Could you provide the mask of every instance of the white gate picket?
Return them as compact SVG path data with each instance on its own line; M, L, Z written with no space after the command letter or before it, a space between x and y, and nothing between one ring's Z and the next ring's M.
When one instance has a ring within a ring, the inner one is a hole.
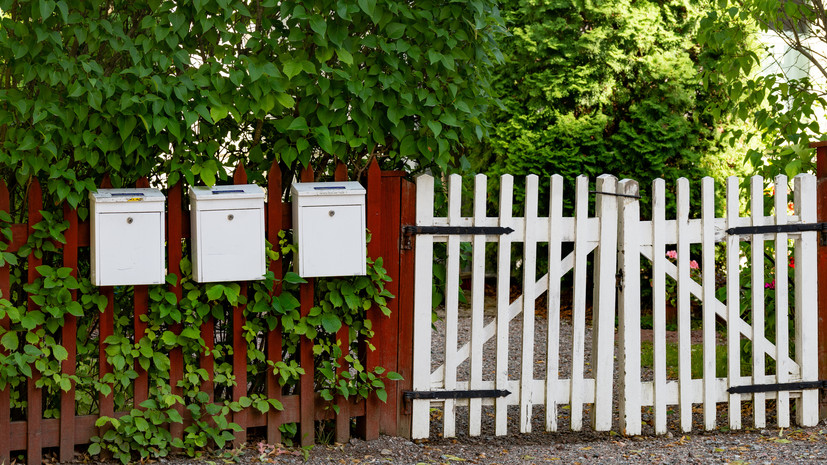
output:
M652 225L652 240L653 312L653 405L655 422L654 429L656 434L665 434L667 430L667 384L666 361L666 337L665 328L666 310L665 306L666 298L666 265L667 261L665 255L666 234L665 213L665 182L661 179L656 179L652 185L653 216Z
M776 383L789 383L789 367L787 362L789 355L789 325L788 318L789 306L787 281L788 283L788 235L784 233L777 233L775 239L775 302L776 324ZM775 178L774 191L775 225L782 225L788 222L787 188L788 181L786 176L780 175ZM785 428L790 426L789 391L779 391L776 401L778 427Z
M415 261L414 304L413 332L414 341L412 378L412 386L415 391L427 391L431 389L431 325L433 266L433 236L422 235L416 238ZM434 178L428 175L422 175L416 178L416 226L431 226L433 222L434 192ZM414 399L412 403L412 416L411 435L413 439L429 438L430 424L430 400Z
M460 253L460 237L456 235L449 235L447 243L447 251L445 289L445 337L444 390L456 390L457 370L459 363L457 359L458 330ZM461 188L462 178L458 174L454 174L449 177L448 184L448 226L459 226L461 215ZM456 403L455 399L446 399L444 403L443 418L443 436L448 437L455 437Z
M741 322L740 313L740 238L736 235L729 235L726 242L726 252L727 280L726 284L728 317L727 323L728 367L728 388L739 384L740 376L740 332L737 327L737 322ZM740 180L736 177L728 177L726 187L726 208L727 228L732 228L739 225L739 200L738 192ZM741 429L741 395L736 393L730 393L728 405L729 427L735 429Z
M557 403L559 371L560 299L561 278L564 272L561 261L562 247L563 182L563 178L559 175L552 175L550 186L549 215L549 241L548 246L549 258L547 280L548 295L547 302L548 315L546 379L546 431L557 431Z
M470 369L470 390L482 390L483 358L484 294L485 266L485 237L481 235L475 235L472 240L472 305ZM479 174L474 177L474 226L481 226L485 224L487 192L487 179L485 175ZM481 435L481 426L482 404L480 398L470 399L469 412L469 436L477 436Z
M620 249L618 266L621 283L618 299L618 312L619 322L618 359L621 395L619 396L620 428L622 434L632 436L641 434L641 369L640 352L641 348L640 327L640 245L639 237L640 227L640 215L639 200L635 197L639 196L639 187L636 181L625 179L619 183L618 193L627 197L622 197L620 213L618 217L620 241Z
M529 174L526 178L524 223L523 272L523 312L520 390L520 433L531 433L532 396L534 361L534 337L535 299L524 297L536 295L535 286L536 248L536 220L538 208L538 176Z
M676 221L677 243L677 258L678 276L677 283L678 305L678 377L680 425L682 431L687 432L691 430L692 424L692 401L693 393L692 388L690 323L691 325L690 306L690 296L688 287L690 276L689 238L687 236L689 221L689 210L690 204L688 179L680 178L677 182L677 216Z
M509 334L508 329L511 318L510 311L511 248L511 234L499 235L497 271L497 305L496 328L496 389L505 390L509 389L508 370L508 352ZM513 176L509 175L503 175L500 182L500 210L499 227L512 227ZM498 397L495 402L495 434L500 436L507 434L507 399L503 397Z
M573 324L571 353L570 412L571 429L578 432L582 429L584 394L584 366L586 295L586 259L590 249L586 243L586 236L584 232L590 225L588 221L588 177L580 175L576 181L575 204L574 278L573 307L572 312Z
M600 221L599 245L595 253L595 280L593 292L593 313L592 363L596 388L592 420L592 427L597 431L607 431L611 429L613 416L612 411L614 376L615 318L617 260L618 230L617 193L617 178L609 175L602 175L597 178L596 189L595 212Z
M701 213L702 229L702 261L701 265L703 294L702 303L703 351L703 367L704 393L703 398L704 426L707 431L715 428L717 419L716 398L717 377L716 368L716 311L713 305L715 298L715 239L714 230L715 226L714 181L711 177L704 177L702 181L701 195L702 199Z
M764 234L753 234L751 238L751 277L752 295L751 310L753 334L752 345L752 352L753 384L764 384L765 366L765 352L762 342L765 336L764 309ZM750 184L751 222L752 226L762 226L764 222L764 206L763 191L764 187L763 176L752 176ZM755 427L762 428L766 426L766 393L754 393L753 398L754 422Z
M796 361L800 368L801 381L814 381L818 379L817 340L818 321L817 316L817 275L816 250L817 231L802 232L795 246L795 335ZM794 178L794 203L796 211L802 223L813 223L817 221L815 176L800 174ZM818 389L807 389L802 391L800 398L796 402L797 423L802 426L814 426L819 420Z

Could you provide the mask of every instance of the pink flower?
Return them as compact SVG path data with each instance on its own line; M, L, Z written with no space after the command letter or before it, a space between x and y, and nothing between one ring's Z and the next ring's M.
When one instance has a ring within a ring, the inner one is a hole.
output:
M670 250L666 252L666 256L671 259L676 259L677 257L677 251L675 250Z
M689 265L690 267L690 269L699 269L699 265L698 264L695 260L691 260Z
M775 289L775 280L771 281L773 282L767 283L765 285L765 289Z

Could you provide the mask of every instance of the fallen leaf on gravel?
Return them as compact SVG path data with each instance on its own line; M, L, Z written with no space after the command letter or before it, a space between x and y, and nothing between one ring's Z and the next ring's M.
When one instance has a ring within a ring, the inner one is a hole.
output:
M767 441L783 444L791 443L792 442L788 439L782 438L776 438L770 437L772 438L767 438Z
M580 448L580 450L590 450L593 448L589 446L585 447Z
M550 458L544 458L545 461L553 461L562 460L558 457L554 457Z
M443 458L450 461L466 461L466 459L462 458L453 455L445 454L447 455L443 455Z
M720 453L725 452L725 449L720 448L716 448L712 451Z

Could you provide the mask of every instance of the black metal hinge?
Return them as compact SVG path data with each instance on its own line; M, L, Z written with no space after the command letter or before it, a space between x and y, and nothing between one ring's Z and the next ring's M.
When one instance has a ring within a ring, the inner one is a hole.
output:
M460 235L464 234L473 235L506 235L515 231L509 227L487 226L416 226L408 225L403 227L403 233L407 235L418 235L422 234L437 235Z
M483 398L489 398L506 397L512 393L507 390L454 390L452 391L403 391L403 396L406 400L421 399L460 399Z
M795 224L773 225L755 226L735 227L726 230L727 234L732 235L768 234L805 232L812 231L823 231L827 230L827 223L809 223L805 224Z
M402 235L400 247L401 250L412 250L412 236L424 234L433 235L506 235L515 231L509 227L485 226L420 226L406 225L402 227Z
M732 235L770 234L807 232L812 231L820 232L820 245L827 246L827 223L823 222L819 223L794 224L780 225L749 226L741 227L735 227L726 230L727 234Z
M787 383L765 384L752 385L736 386L730 387L727 391L732 394L759 393L769 392L788 391L808 389L820 389L827 388L827 380L819 380L815 381L804 381Z

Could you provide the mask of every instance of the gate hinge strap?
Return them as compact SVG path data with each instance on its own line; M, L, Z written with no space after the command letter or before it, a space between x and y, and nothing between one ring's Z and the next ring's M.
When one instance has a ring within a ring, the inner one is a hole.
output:
M767 384L747 385L730 387L727 391L732 394L757 393L769 392L788 391L808 389L814 389L827 388L827 380L818 380L816 381L805 381L786 383Z
M453 391L403 391L403 395L406 400L419 399L459 399L482 398L489 398L506 397L512 393L507 390L455 390Z
M419 226L407 225L403 227L403 234L408 235L428 234L433 235L459 235L463 234L476 235L506 235L515 231L509 227L487 226Z
M783 233L790 233L814 231L827 231L827 223L820 223L793 224L775 225L753 226L737 227L731 228L726 230L727 234L732 235L766 234Z

